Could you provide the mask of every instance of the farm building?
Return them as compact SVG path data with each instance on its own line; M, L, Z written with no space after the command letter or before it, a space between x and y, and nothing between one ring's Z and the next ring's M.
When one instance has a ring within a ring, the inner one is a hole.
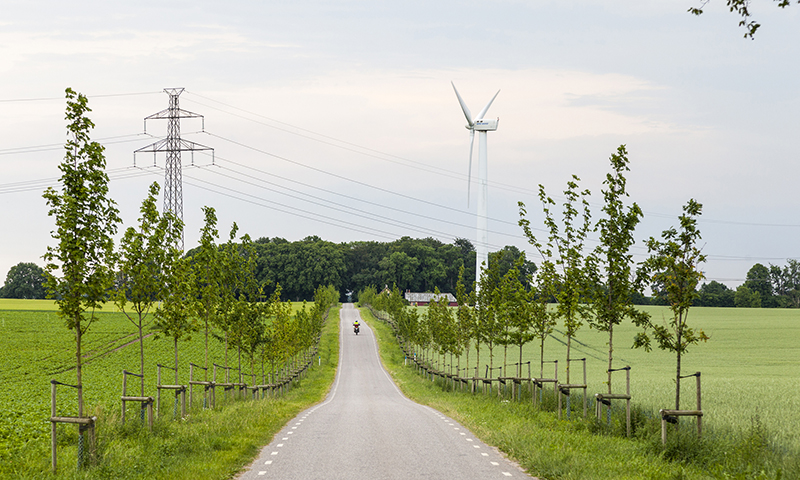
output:
M419 293L407 291L405 293L405 298L411 305L422 306L428 305L433 298L437 297L435 293ZM440 293L438 297L445 297L448 301L449 306L457 306L458 304L456 299L451 293Z

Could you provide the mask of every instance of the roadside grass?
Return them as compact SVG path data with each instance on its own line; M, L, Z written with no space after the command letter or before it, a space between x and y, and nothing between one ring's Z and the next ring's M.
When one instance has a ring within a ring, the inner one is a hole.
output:
M228 479L241 471L288 421L304 410L324 399L332 384L338 362L339 336L338 307L333 307L322 332L318 361L294 387L283 395L259 400L235 400L221 401L218 394L218 407L210 411L199 408L196 395L194 408L184 420L172 420L172 396L167 395L165 418L157 419L152 433L140 424L137 406L128 410L129 420L123 427L119 420L119 372L115 367L127 348L108 356L114 368L105 370L102 360L92 367L97 375L113 376L114 394L90 404L90 414L98 417L98 461L95 466L80 470L75 469L77 454L77 428L67 425L59 425L58 475L50 474L50 450L49 437L45 440L41 436L7 451L0 468L0 474L5 478L24 478L90 479L101 478L144 479L160 478L181 479ZM0 424L2 438L14 437L13 424ZM49 402L40 409L48 411L38 420L49 430ZM49 390L50 385L38 386Z
M623 438L625 426L620 409L615 408L611 427L592 418L593 405L589 405L589 420L582 420L582 402L575 395L572 402L572 421L558 420L553 410L554 398L551 390L545 394L544 408L535 407L525 394L522 402L510 401L496 395L471 394L453 390L439 381L434 382L418 374L412 366L405 366L404 357L389 327L363 308L362 315L376 331L379 339L382 361L404 393L412 399L437 409L462 423L486 443L496 446L534 476L545 479L759 479L800 478L800 461L794 452L774 443L774 436L766 429L757 416L752 417L747 428L717 427L704 423L704 438L698 439L691 423L685 420L677 432L671 425L666 448L662 447L660 419L649 406L635 405L633 409L634 434L632 439Z

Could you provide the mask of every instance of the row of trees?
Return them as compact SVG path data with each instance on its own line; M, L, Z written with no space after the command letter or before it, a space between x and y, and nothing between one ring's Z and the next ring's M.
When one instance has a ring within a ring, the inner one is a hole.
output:
M463 282L463 268L456 289L458 309L448 309L446 302L432 302L421 317L417 310L406 307L398 289L380 294L373 288L362 291L358 299L392 315L399 340L426 361L435 355L451 357L450 365L461 369L461 356L465 354L466 368L472 369L469 352L476 351L475 376L479 376L481 347L489 350L488 370L494 369L495 348L503 347L503 376L508 375L508 347L517 346L521 362L522 348L537 339L540 347L540 376L543 376L544 343L555 327L560 325L566 338L566 383L570 383L571 342L584 323L608 336L608 371L614 367L614 328L627 319L640 327L633 346L649 350L653 341L659 348L676 353L676 409L680 401L681 359L691 345L707 340L707 335L687 324L687 313L697 295L697 284L704 277L698 267L705 259L697 245L701 235L695 222L703 207L691 199L679 218L680 226L663 231L661 238L648 239L649 259L635 266L629 251L634 242L633 233L643 214L636 203L625 204L627 196L625 173L629 170L626 146L621 146L610 158L611 172L607 174L602 193L604 198L603 217L592 225L587 198L590 192L579 188L580 179L575 176L567 183L560 219L552 210L556 203L539 185L548 236L542 240L533 234L524 204L520 203L520 225L531 243L543 258L536 272L525 271L523 256L505 273L493 261L483 270L477 287L469 293ZM669 305L673 317L664 324L653 322L647 314L635 308L631 300L648 285ZM590 254L584 254L585 239L589 231L599 232L600 243ZM608 390L612 392L611 376L608 372ZM547 307L552 298L556 305Z
M268 296L274 293L277 285L281 285L283 298L295 300L313 298L312 285L350 285L349 291L359 291L370 285L397 285L397 281L387 276L364 273L341 277L341 269L335 266L339 259L345 261L345 272L349 271L348 256L339 252L355 245L361 245L367 251L369 245L387 247L392 243L366 242L355 242L348 244L334 244L312 236L301 241L291 242L276 238L271 240L263 238L255 241L257 258L256 277ZM800 308L800 262L790 258L785 266L755 264L748 272L746 281L734 289L714 280L700 285L692 306L717 307L778 308ZM0 287L0 298L42 299L46 296L44 270L34 263L20 262L8 271L4 287ZM507 272L520 253L516 247L506 246L502 250L490 253L490 262L500 262L503 266L500 271ZM659 296L647 297L640 293L634 293L632 299L635 305L666 305L664 298ZM449 277L443 285L436 285L442 292L454 292L455 288L446 287L452 283ZM537 267L531 262L526 262L523 272L534 273ZM437 242L432 239L419 240L404 238L397 242ZM360 265L352 265L353 269L369 270L367 263ZM474 256L474 250L467 240L456 241L468 246ZM423 272L419 272L420 278L427 275ZM466 265L474 266L474 260ZM464 277L471 278L468 271ZM319 255L320 250L327 255Z
M446 292L454 292L459 268L463 264L468 278L474 278L476 253L472 243L465 239L456 239L451 245L432 238L416 239L404 237L392 242L362 241L337 244L312 236L296 242L290 242L281 238L258 238L254 243L258 259L256 276L270 294L277 283L281 285L283 298L295 300L309 299L313 294L315 285L333 285L344 295L348 292L357 292L370 285L396 285L402 290L431 292L436 288ZM507 246L491 255L507 271L521 252L516 247ZM523 268L532 272L536 266L527 261Z
M128 227L116 249L112 239L121 223L115 202L109 198L103 146L89 139L89 132L94 125L85 115L89 110L86 97L67 88L67 115L69 136L64 159L58 168L62 171L60 191L49 187L43 195L56 222L52 236L56 243L45 252L45 286L48 296L56 301L60 315L76 337L76 368L79 417L84 415L82 380L82 340L106 302L113 301L137 329L140 349L140 373L144 374L144 334L149 330L173 340L176 375L178 366L178 341L200 331L205 336L205 368L208 376L208 339L214 336L225 344L225 363L228 367L228 347L236 349L240 375L242 371L242 356L249 360L252 374L259 358L263 377L265 362L271 364L272 371L311 348L319 337L325 312L340 296L335 287L319 287L311 292L315 301L310 310L305 304L298 312L280 299L281 287L276 283L272 295L266 295L257 275L258 258L255 245L246 234L237 239L238 227L233 223L227 242L220 244L215 209L203 207L205 220L199 246L189 255L183 255L177 246L183 230L182 221L169 212L159 213L156 204L159 188L157 183L152 184L142 204L137 227Z

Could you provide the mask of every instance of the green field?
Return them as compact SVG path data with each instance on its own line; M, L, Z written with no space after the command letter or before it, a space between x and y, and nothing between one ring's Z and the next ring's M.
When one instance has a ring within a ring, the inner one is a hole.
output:
M800 452L800 310L786 309L760 309L695 307L689 311L690 325L701 328L712 338L708 342L691 347L682 362L682 372L686 374L700 371L702 380L702 405L704 412L704 430L709 434L738 434L751 428L754 421L760 422L778 449ZM627 322L615 329L615 369L630 364L632 401L655 414L662 408L674 408L675 381L675 355L655 348L652 352L630 349L636 328ZM595 393L606 392L607 334L595 331L584 325L579 331L573 346L572 358L586 358L590 402ZM545 360L559 360L559 378L564 379L566 352L563 335L556 333L546 341ZM693 409L695 405L695 378L682 381L682 408ZM529 344L523 351L523 362L539 363L538 345ZM642 307L651 314L654 321L666 318L668 311L666 307ZM624 393L624 372L617 372L613 380L615 393ZM503 347L495 347L494 352L494 366L503 365ZM582 380L582 368L579 362L573 365L571 381ZM509 364L518 362L517 347L508 347ZM481 349L481 375L489 359L489 349ZM545 376L552 376L551 366L546 366ZM470 360L474 366L475 354L472 350ZM594 405L590 403L589 410L591 415Z
M21 300L5 300L0 302L0 405L0 466L0 472L6 471L16 457L32 450L47 450L50 433L51 379L75 385L75 346L74 335L57 315L52 301ZM84 338L84 398L88 414L113 419L119 415L123 370L139 372L139 354L137 330L122 313L101 313ZM173 340L152 335L144 340L145 358L145 395L156 396L156 364L174 365ZM189 379L189 361L202 366L204 359L204 332L196 332L190 340L179 342L179 382L185 384ZM58 415L77 415L76 389L60 386L58 390ZM209 338L209 367L214 363L223 365L225 361L224 346L219 340ZM161 374L165 376L164 383L173 383L174 371L164 369ZM228 365L237 365L236 350L228 351ZM136 377L129 377L129 390L138 395ZM70 435L75 426L59 425L59 431ZM131 405L127 414L136 419L139 406ZM168 392L162 400L168 407L168 415L173 414ZM202 392L195 391L195 405L202 401ZM243 372L250 373L250 367L243 358ZM223 379L224 371L219 370L218 381ZM218 405L223 402L220 391L217 397ZM255 372L260 374L260 363Z

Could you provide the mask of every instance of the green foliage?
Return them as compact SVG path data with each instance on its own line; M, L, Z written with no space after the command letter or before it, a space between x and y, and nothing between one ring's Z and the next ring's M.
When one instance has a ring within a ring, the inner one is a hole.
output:
M646 325L648 318L645 313L635 308L631 297L642 289L635 283L632 271L633 260L629 249L635 244L634 231L643 214L636 202L626 207L624 201L627 196L625 172L629 171L626 147L622 144L610 158L611 172L607 174L602 192L604 198L603 217L599 219L595 228L600 234L600 243L586 260L586 271L589 279L592 314L588 321L590 327L602 332L608 332L608 370L613 368L614 327L628 318L638 325ZM608 371L608 389L611 394L611 372Z
M753 291L746 285L741 285L735 290L734 302L736 307L745 308L759 308L762 306L761 302L761 298L758 292Z
M567 384L570 380L570 359L571 339L580 327L587 308L582 302L588 290L587 286L583 252L583 248L587 233L591 227L589 207L587 198L591 193L587 190L580 191L578 183L580 179L573 174L572 180L568 181L564 195L566 199L563 205L562 222L563 228L556 221L550 209L556 202L547 196L543 185L539 185L539 197L542 203L545 216L544 222L549 234L547 244L540 242L533 233L529 222L525 217L527 213L524 203L519 202L520 219L519 223L529 241L538 251L543 259L541 267L543 277L548 285L547 289L553 294L557 302L555 310L557 317L562 319L567 336L567 365L566 370Z
M455 419L483 440L505 452L530 474L539 478L604 479L764 479L797 478L800 473L797 451L800 445L793 427L800 418L794 406L796 397L792 385L784 379L800 371L793 360L800 348L793 340L798 329L797 315L786 311L758 311L764 318L753 318L750 312L725 309L698 309L696 321L710 328L717 328L725 338L723 346L716 342L692 357L695 364L707 364L711 373L703 381L705 419L702 439L698 441L691 422L682 422L679 431L669 431L667 450L661 447L659 410L672 382L665 382L663 364L670 360L667 352L630 350L624 359L633 365L632 388L634 403L632 410L634 436L630 439L625 438L624 405L615 405L611 428L595 420L558 421L555 414L545 408L539 409L523 396L523 402L509 401L495 395L476 395L463 391L442 388L444 384L421 377L413 367L404 365L404 357L384 323L371 321L369 312L361 311L379 338L382 362L408 397L432 407ZM602 367L604 346L602 337L587 330L578 332L575 344L595 367ZM774 324L778 329L765 338L751 336L753 325ZM621 334L632 335L637 327L627 321L618 327ZM551 341L548 354L562 354L565 345ZM662 307L646 307L653 318L669 312ZM590 391L601 391L602 381L590 378ZM779 345L779 355L766 345ZM746 366L739 360L745 354ZM747 413L757 408L760 414ZM782 365L776 370L774 361Z
M647 330L651 329L660 349L676 353L677 358L676 377L676 409L680 409L681 358L690 345L707 341L708 337L702 330L693 328L688 325L688 312L698 294L696 288L703 275L699 268L699 264L705 261L706 257L696 245L701 238L696 219L702 212L702 205L691 198L684 207L684 213L679 217L680 229L670 228L662 233L662 241L651 237L647 242L648 250L651 256L641 264L640 276L649 280L659 294L667 300L672 316L667 324L648 323L640 325L645 329L637 335L634 346L650 349L650 341Z
M0 290L0 298L31 299L44 299L46 295L44 286L45 278L45 271L35 263L21 262L10 268L6 278L4 286Z
M159 192L159 185L155 182L149 187L149 192L140 209L139 228L129 227L121 240L118 261L117 283L113 301L138 330L140 349L140 374L144 374L143 328L153 319L148 317L156 302L163 298L168 286L166 275L167 265L179 252L173 251L182 234L183 222L168 211L160 216L156 204L156 198ZM126 309L130 302L130 311Z
M338 290L342 288L343 283L342 278L345 268L343 246L322 240L317 237L307 237L299 242L288 242L282 239L260 239L255 242L258 254L258 267L256 276L261 284L265 286L265 293L271 296L276 285L280 284L283 298L298 301L312 299L318 285L332 285Z
M138 360L136 345L124 346L131 341L129 322L122 314L100 313L103 328L86 337L86 352L92 368L86 370L87 398L91 414L98 416L98 447L101 460L98 465L77 472L74 467L77 438L74 425L58 425L59 474L50 474L49 428L50 398L49 378L70 383L72 356L64 344L70 340L67 329L56 328L58 321L54 313L30 311L20 312L0 311L4 333L0 338L0 359L5 367L0 372L0 383L7 387L0 391L0 399L7 407L0 414L0 478L115 478L138 479L163 478L187 479L206 478L228 478L253 460L259 449L292 418L325 397L335 376L338 354L338 321L327 321L321 338L319 352L321 366L315 365L302 380L301 388L295 388L279 397L256 400L223 402L218 394L216 410L195 409L181 422L172 421L173 403L162 398L163 417L157 420L152 434L135 421L119 426L120 371ZM155 396L155 362L165 363L171 356L171 344L149 338L144 339L151 357L146 370L148 393ZM59 415L75 415L74 389L59 387ZM195 362L203 356L202 338L184 344L188 357ZM211 353L217 359L223 354L219 345L214 344ZM182 368L179 383L188 382L188 368ZM195 406L198 399L195 388Z
M515 376L521 376L523 346L537 337L532 329L534 323L542 312L535 310L543 305L533 299L534 291L525 289L531 284L531 277L520 271L526 271L526 262L524 254L520 254L513 266L503 276L499 286L495 291L497 298L497 318L503 329L503 339L502 344L506 347L510 345L518 346L519 356L518 366ZM504 368L507 364L507 358L504 358Z
M62 173L60 180L62 188L61 193L48 186L43 195L49 207L48 215L56 218L56 229L50 233L58 243L55 247L49 245L44 256L48 297L55 299L59 307L59 314L65 321L67 328L76 331L76 372L79 397L79 415L83 415L81 347L82 336L96 318L95 311L101 308L113 283L114 246L113 238L120 220L114 201L108 198L108 177L105 172L106 163L102 145L90 140L89 132L95 126L85 114L90 111L86 97L66 88L68 131L71 136L65 144L65 157L59 167Z
M710 283L703 283L698 292L699 295L695 304L698 306L719 307L731 307L735 306L734 291L730 289L724 284L712 280Z
M204 367L208 369L208 339L211 327L217 323L217 316L220 308L223 273L223 264L220 252L215 241L219 238L217 227L217 216L214 208L206 206L203 208L204 218L204 225L201 230L200 244L193 256L194 282L193 296L195 300L192 305L193 313L204 322L204 328L206 351Z
M726 4L730 12L737 14L740 17L739 26L745 27L745 31L744 38L754 39L755 34L761 25L752 19L752 15L750 11L750 0L726 0ZM704 7L711 0L702 0L700 7L692 7L688 9L689 13L700 16L704 11ZM791 0L774 0L779 8L784 8L792 4ZM800 0L796 1L800 5Z

